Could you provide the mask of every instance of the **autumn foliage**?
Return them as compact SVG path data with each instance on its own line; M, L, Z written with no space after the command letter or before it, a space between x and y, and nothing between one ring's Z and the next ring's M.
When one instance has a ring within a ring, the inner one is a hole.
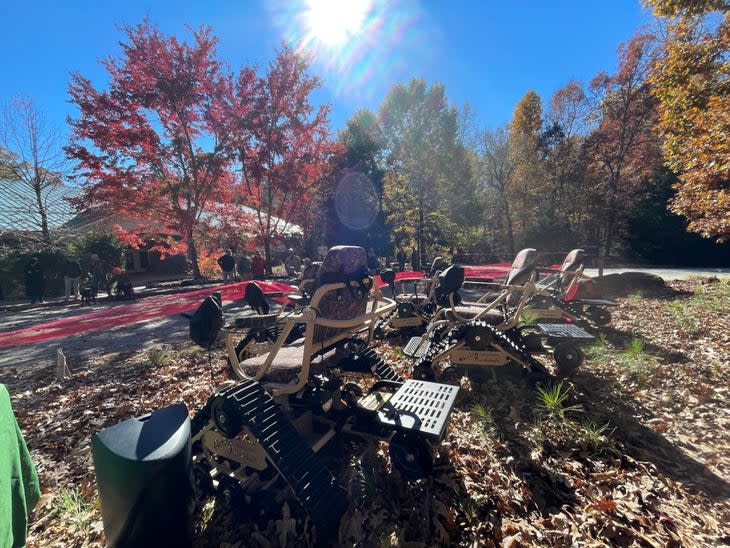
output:
M730 15L725 2L701 0L686 2L652 0L648 2L659 15L678 16L669 27L663 47L663 55L651 77L653 92L660 104L660 115L658 127L664 139L663 147L668 165L679 175L679 182L675 185L676 195L671 204L672 210L687 217L689 230L722 241L730 237L730 65L727 58L730 51ZM702 18L708 15L718 15L714 22Z
M79 163L80 173L87 181L81 205L90 210L116 213L138 221L130 232L137 235L154 235L160 249L168 253L187 250L196 277L200 276L197 243L201 236L225 230L257 235L267 244L281 227L272 227L272 214L286 224L306 205L309 192L326 167L332 147L328 139L327 106L322 106L312 121L308 96L318 82L306 76L306 65L290 49L279 52L266 77L260 79L252 68L243 68L233 74L216 57L216 40L207 27L194 32L191 45L166 36L147 22L126 29L121 58L103 62L111 78L108 90L98 91L89 79L74 73L70 87L71 98L81 114L72 121L72 142L66 151ZM256 210L255 220L240 208L247 204Z

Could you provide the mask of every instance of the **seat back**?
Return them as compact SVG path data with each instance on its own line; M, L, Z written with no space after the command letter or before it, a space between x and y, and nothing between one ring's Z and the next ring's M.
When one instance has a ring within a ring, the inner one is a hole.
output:
M347 320L354 319L366 313L369 292L372 285L372 278L368 276L366 251L361 247L353 246L335 246L329 250L320 268L314 283L314 295L311 302L312 308L316 310L317 319ZM312 344L319 344L349 329L344 330L340 328L328 327L321 325L315 325L312 336Z
M533 248L527 248L520 251L516 256L512 264L506 281L506 285L521 285L529 281L532 277L536 270L537 262L537 251Z
M570 251L563 262L560 270L563 272L573 271L583 264L584 256L584 249L574 249Z

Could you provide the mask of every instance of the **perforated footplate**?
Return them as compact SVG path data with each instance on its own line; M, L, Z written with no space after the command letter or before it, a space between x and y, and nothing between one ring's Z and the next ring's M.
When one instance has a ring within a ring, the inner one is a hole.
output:
M415 358L419 358L425 355L428 349L428 342L425 337L412 337L403 350L403 353L408 356Z
M390 399L378 412L380 421L402 430L416 431L437 441L441 439L445 432L449 416L459 390L458 386L449 385L411 379L406 381Z
M580 339L588 341L594 339L595 337L581 328L573 324L543 323L536 323L537 327L541 329L545 335L551 338L560 339Z

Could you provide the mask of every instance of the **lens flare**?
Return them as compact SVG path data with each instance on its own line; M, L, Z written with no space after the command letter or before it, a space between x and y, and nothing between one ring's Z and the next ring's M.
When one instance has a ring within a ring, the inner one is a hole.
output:
M337 184L334 199L336 212L341 222L350 229L361 230L371 226L379 211L379 195L374 185L367 176L360 172L352 172L343 176Z

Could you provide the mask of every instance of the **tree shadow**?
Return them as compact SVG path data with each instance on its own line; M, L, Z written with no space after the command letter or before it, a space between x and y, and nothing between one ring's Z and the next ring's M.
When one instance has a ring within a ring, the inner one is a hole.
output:
M643 345L643 351L668 363L687 363L691 360L687 355L680 351L667 350L665 347L656 345L648 342L642 339ZM619 350L623 350L637 338L636 334L606 326L599 331L605 338L609 342Z
M606 381L583 369L573 379L579 401L583 405L587 415L593 415L597 423L608 423L617 428L613 435L620 440L627 454L635 460L653 464L659 472L693 491L705 494L715 499L730 499L730 482L719 476L702 463L683 452L673 443L659 433L644 425L636 416L653 416L652 411L636 400L629 402L625 401L618 395L602 388Z

